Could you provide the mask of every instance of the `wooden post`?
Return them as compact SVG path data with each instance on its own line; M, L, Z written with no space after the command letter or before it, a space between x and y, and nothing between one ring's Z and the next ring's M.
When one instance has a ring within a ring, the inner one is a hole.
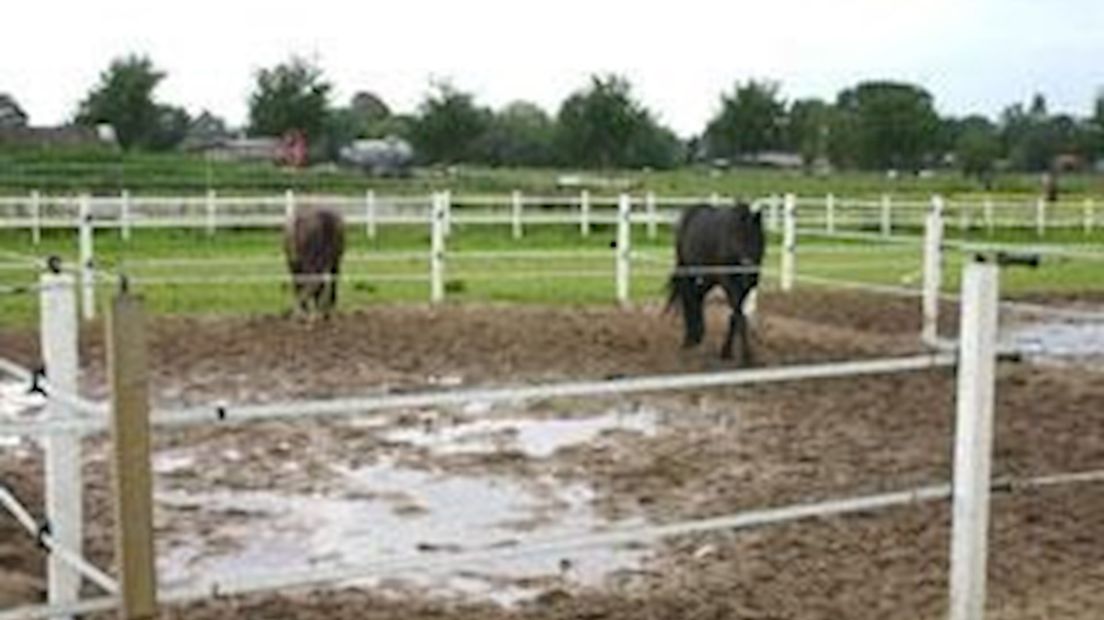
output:
M129 191L125 189L121 191L120 198L120 232L121 238L125 241L129 241L131 237L130 222L131 201Z
M616 263L616 296L619 303L623 306L627 306L630 301L630 283L631 273L630 269L631 251L631 198L626 194L620 194L618 204L618 221L615 257Z
M648 239L656 239L658 231L658 225L657 218L658 218L656 197L654 192L648 191L645 196L645 208L647 220L646 226L647 236Z
M986 574L994 408L999 268L990 264L971 264L966 267L963 279L958 373L953 492L953 515L950 580L950 620L979 620L983 619L986 596Z
M41 275L40 305L41 309L40 338L44 367L50 383L50 390L69 395L77 395L79 366L78 359L78 321L75 277L68 273L52 272ZM46 513L53 537L62 547L81 554L83 539L82 529L83 517L82 450L80 436L75 434L54 434L48 436L44 443ZM48 583L48 599L50 604L66 604L78 601L81 581L80 574L56 555L49 555L47 567ZM53 397L48 390L46 397L46 413L50 418L62 419L76 417L61 399Z
M39 190L32 190L30 196L30 204L32 223L32 241L34 245L39 245L41 241L41 196Z
M431 291L430 302L436 304L444 300L444 284L445 234L446 216L444 195L440 193L433 193L432 197L431 216L430 220L431 228L430 284Z
M787 292L793 289L796 270L796 198L794 194L786 194L784 199L783 218L783 233L781 253L780 280L781 290Z
M984 211L984 217L987 234L992 235L994 231L995 224L994 217L994 207L992 199L987 196L984 201L983 207Z
M768 231L776 233L779 229L780 194L771 194L768 206Z
M367 190L365 194L365 231L367 236L371 239L375 239L377 235L376 206L376 197L373 190Z
M892 235L892 205L890 196L887 194L883 194L881 198L881 233L883 237L888 237Z
M1041 197L1036 201L1035 217L1036 231L1037 235L1041 237L1045 235L1046 227L1046 200Z
M81 315L86 321L95 318L95 289L93 224L91 210L91 198L87 195L81 195L79 202L78 224L79 228L79 255L81 279Z
M520 239L523 235L522 221L523 201L521 191L514 190L511 195L512 217L512 235L514 239Z
M588 237L590 233L590 224L591 208L589 191L585 189L581 191L580 198L580 232L583 237Z
M205 205L206 207L207 229L207 234L212 237L215 233L217 228L217 196L214 189L207 189Z
M1083 225L1084 233L1087 235L1091 234L1094 226L1094 203L1092 199L1085 199L1083 209Z
M116 504L116 557L118 562L121 603L120 618L127 620L152 620L156 614L156 575L153 540L148 375L145 319L142 300L124 291L113 298L107 322L108 364L111 393L113 458Z
M710 196L709 201L710 205L714 207L719 207L721 204L721 198L719 194L713 191Z
M941 197L935 195L932 199L932 207L926 218L925 227L923 267L922 316L921 341L932 347L937 344L938 332L939 295L942 277L941 250L943 238L943 205Z
M835 198L833 194L830 193L826 195L825 204L825 220L826 232L830 234L834 234L836 229L835 220Z

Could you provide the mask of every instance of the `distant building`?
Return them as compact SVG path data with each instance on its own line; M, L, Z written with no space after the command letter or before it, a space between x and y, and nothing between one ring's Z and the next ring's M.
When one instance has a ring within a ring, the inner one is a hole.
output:
M407 175L414 159L414 152L412 147L406 140L393 136L381 139L357 140L342 148L339 155L342 163L357 167L376 176L403 176Z
M217 137L196 148L215 161L253 161L273 162L281 160L281 139L273 137Z
M94 128L74 125L55 127L42 127L26 126L0 127L0 146L47 147L108 146L115 147L117 143L113 129L106 125Z

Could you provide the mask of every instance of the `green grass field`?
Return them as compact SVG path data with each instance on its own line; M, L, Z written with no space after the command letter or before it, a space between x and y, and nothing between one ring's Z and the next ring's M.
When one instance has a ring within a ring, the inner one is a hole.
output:
M130 241L122 240L117 230L100 230L95 237L97 263L110 273L125 273L147 298L153 312L161 314L270 314L283 312L291 306L278 230L221 230L209 237L204 231L136 229ZM575 225L528 226L524 239L514 240L508 226L456 225L448 242L447 297L450 302L480 301L567 304L602 304L615 302L614 257L609 245L615 234L611 226L595 226L590 236L583 239ZM361 228L350 228L340 303L344 309L375 303L426 303L429 293L426 226L381 226L377 238L370 240ZM828 239L809 235L799 238L798 286L823 286L817 278L902 287L919 287L921 251L919 243L895 244ZM1009 295L1104 291L1104 260L1045 258L1043 269L1006 269L1002 292ZM32 246L29 232L0 232L0 286L15 287L33 284L38 277L32 268L12 260L9 252L41 257L56 254L73 263L76 257L76 236L68 231L46 231L39 246ZM656 239L648 239L643 226L635 226L633 234L634 252L632 296L636 301L661 300L671 260L670 230L662 226ZM37 319L37 300L32 291L0 294L0 324L28 326ZM1031 231L1003 231L993 237L976 230L965 233L949 228L948 239L1032 245L1040 241ZM1104 254L1104 232L1089 236L1077 231L1050 231L1044 242L1085 249L1095 245ZM945 265L944 291L955 292L965 253L948 249ZM765 287L775 286L779 258L778 239L772 237L766 260ZM514 252L508 258L475 256L475 253ZM100 285L100 301L115 284L108 279ZM554 252L560 256L526 256L524 252Z
M469 166L418 169L410 179L372 179L356 171L323 164L306 170L291 170L264 163L212 162L199 155L183 154L120 153L98 150L5 149L0 151L0 195L19 195L36 189L51 194L93 193L114 195L125 189L135 194L197 194L212 188L227 194L278 192L288 189L316 192L358 193L370 188L389 194L420 193L447 187L458 193L497 193L518 190L533 194L558 193L557 179L566 174L580 174L588 179L620 181L637 190L653 191L663 195L700 195L712 192L750 196L781 192L810 194L926 196L937 193L952 197L977 194L982 190L978 182L952 170L941 170L926 178L905 174L893 180L878 172L846 172L817 176L798 171L742 169L721 172L695 166L671 171L620 170L595 173L550 169L512 169ZM998 175L991 193L998 198L1033 196L1041 191L1037 174L1010 173ZM1104 175L1071 174L1061 177L1061 189L1071 196L1104 195Z

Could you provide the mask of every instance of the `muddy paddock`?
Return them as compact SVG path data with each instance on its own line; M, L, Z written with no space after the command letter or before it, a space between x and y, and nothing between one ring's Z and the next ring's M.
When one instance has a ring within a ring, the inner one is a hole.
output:
M592 399L550 399L522 404L469 403L461 407L416 409L324 420L270 422L158 432L155 441L155 521L160 579L174 588L261 571L325 569L413 555L432 558L626 526L722 515L744 510L910 488L950 480L954 374L946 369L891 375ZM658 544L544 554L463 567L371 576L329 587L225 598L164 608L164 618L213 619L688 618L933 619L945 616L950 517L947 502L739 531L683 536ZM157 406L253 402L707 370L729 367L716 360L723 314L715 307L705 347L681 352L677 319L652 306L634 309L465 305L456 307L378 306L341 314L329 323L309 325L282 318L156 318L151 323L151 370ZM1100 618L1104 606L1104 487L1085 483L994 496L988 606L991 619ZM1024 476L1104 468L1104 381L1098 369L1052 364L1002 364L999 371L995 476ZM761 365L781 365L915 353L919 319L912 301L863 295L812 291L764 297L754 339ZM0 608L43 600L43 554L6 514L0 516ZM111 505L104 438L86 439L86 552L97 564L111 567ZM1 478L33 509L41 507L41 454L33 443L8 440L0 447ZM82 334L83 391L98 398L105 395L102 336L95 324ZM30 365L38 360L34 331L0 332L0 354ZM36 405L11 386L0 397Z

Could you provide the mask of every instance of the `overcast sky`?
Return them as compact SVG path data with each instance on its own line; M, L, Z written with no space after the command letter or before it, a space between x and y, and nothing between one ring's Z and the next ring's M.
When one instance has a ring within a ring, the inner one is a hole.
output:
M631 2L604 0L508 0L339 2L331 0L191 0L184 2L141 0L29 0L5 5L0 43L0 90L13 93L38 125L64 122L113 56L142 51L169 75L157 93L161 101L186 106L193 114L206 107L235 124L243 123L255 71L297 53L317 60L334 83L339 103L361 88L378 93L397 111L413 111L432 80L444 78L493 107L518 99L533 100L551 112L593 72L617 72L630 78L640 99L682 135L697 133L717 107L718 95L736 81L754 77L780 80L785 97L833 97L841 89L863 79L896 78L921 84L934 94L941 114L997 113L1006 105L1043 91L1053 109L1085 115L1104 80L1104 0L803 0Z

